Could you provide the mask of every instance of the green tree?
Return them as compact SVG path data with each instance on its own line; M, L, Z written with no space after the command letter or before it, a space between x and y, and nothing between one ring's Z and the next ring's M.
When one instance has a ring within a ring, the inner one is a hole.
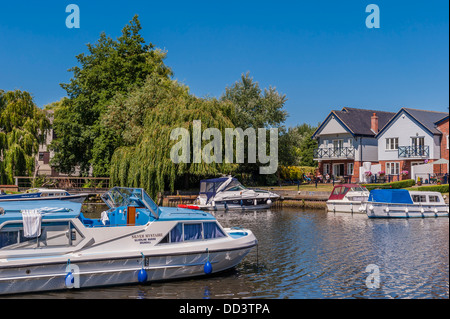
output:
M172 146L177 142L170 139L172 130L178 128L184 128L192 132L193 120L201 120L203 127L218 128L224 136L224 128L232 127L233 109L231 104L213 99L203 99L195 97L189 94L188 88L170 79L163 78L153 73L141 88L136 89L126 97L117 97L107 111L102 121L104 127L109 129L111 134L118 134L124 145L115 150L111 162L111 184L145 188L152 197L156 196L157 192L169 189L173 192L176 184L192 177L216 176L222 173L233 173L236 166L232 164L210 163L192 163L192 153L190 163L181 163L175 164L171 159L170 154Z
M287 117L287 113L283 108L287 100L286 96L279 93L272 87L267 88L262 91L258 83L253 80L248 73L241 75L241 80L231 86L226 88L225 92L221 98L224 101L229 101L234 105L235 109L236 117L234 121L235 126L244 129L251 127L256 128L280 127L285 121Z
M286 96L279 93L272 87L261 89L258 82L255 82L249 73L241 74L241 80L236 82L231 86L226 88L225 92L222 96L220 100L229 102L233 104L235 116L233 122L235 126L244 130L248 128L253 128L257 131L258 128L278 128L280 138L284 130L283 124L286 119L288 114L283 108L287 100ZM260 175L259 172L260 163L248 163L248 151L246 143L244 155L244 164L240 164L238 171L244 179L244 174L247 179L243 182L257 184L272 184L275 180L272 176ZM267 132L266 140L269 141L269 132ZM282 147L281 151L285 151ZM267 146L269 149L269 142Z
M29 92L17 90L5 92L0 89L0 184L12 184L15 176L28 176L32 175L35 168L35 157L39 149L39 144L42 143L47 132L50 128L50 123L46 116L45 112L37 107L34 103L32 97Z
M108 129L101 126L101 117L107 110L113 98L118 94L125 95L134 88L142 85L150 73L155 72L163 77L170 77L172 73L170 69L164 65L165 53L155 48L151 43L147 45L140 33L141 27L138 17L136 16L123 28L122 35L115 40L102 33L97 43L87 45L88 54L83 53L76 56L79 65L69 69L74 73L70 83L60 85L66 90L68 97L55 112L53 127L57 137L52 146L56 153L52 163L60 172L71 173L76 166L80 167L82 174L86 175L92 165L94 176L105 176L109 174L109 161L116 147L120 146L120 142L110 134Z

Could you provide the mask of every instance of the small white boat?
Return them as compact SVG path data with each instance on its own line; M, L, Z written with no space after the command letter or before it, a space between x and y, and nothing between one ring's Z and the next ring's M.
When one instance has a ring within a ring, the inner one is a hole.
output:
M23 193L19 194L8 194L0 195L0 202L13 201L18 201L41 200L65 200L82 203L84 202L88 195L89 194L71 194L65 190L57 189L36 188L32 188Z
M449 207L445 202L441 193L437 192L419 191L410 191L402 189L377 189L371 191L368 201L362 205L362 207L369 218L413 218L436 217L448 217L449 213Z
M272 205L274 200L278 199L279 195L269 191L253 189L249 189L244 186L235 178L229 176L225 177L205 180L201 180L199 195L194 204L189 206L181 205L179 207L197 208L197 209L214 211L221 210L248 210L269 209Z
M368 199L370 193L365 187L358 184L341 184L335 186L329 198L326 203L328 211L333 212L363 213L360 209L362 203Z
M236 266L258 242L251 230L243 229L223 228L211 214L203 211L163 207L158 207L142 189L123 188L115 187L101 197L110 208L102 214L101 219L88 219L81 212L81 203L66 201L43 201L1 202L0 207L0 294L22 293L75 288L95 287L109 285L141 283L196 276L219 272Z

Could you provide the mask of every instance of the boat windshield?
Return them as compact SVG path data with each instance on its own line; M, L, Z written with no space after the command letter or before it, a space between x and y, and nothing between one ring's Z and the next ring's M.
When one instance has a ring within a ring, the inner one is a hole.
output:
M133 188L115 187L101 196L103 200L109 208L115 208L123 206L133 206L144 207L150 210L154 217L158 218L160 214L160 210L158 206L144 190L140 188Z
M234 179L230 182L230 183L225 189L225 191L238 191L246 189L238 180Z

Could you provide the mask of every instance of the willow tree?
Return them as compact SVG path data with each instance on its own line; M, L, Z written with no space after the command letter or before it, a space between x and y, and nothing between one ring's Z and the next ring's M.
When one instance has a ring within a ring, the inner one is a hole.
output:
M38 108L34 103L30 94L25 91L16 90L5 92L0 90L0 184L9 184L13 183L14 176L28 176L32 175L35 167L35 157L39 148L39 144L43 142L47 131L50 127L50 123L46 116L44 111Z
M195 119L201 121L203 129L208 128L218 128L224 137L225 128L235 128L232 121L233 115L232 104L214 99L201 99L190 94L188 88L168 78L152 74L147 80L143 86L135 90L126 97L122 96L117 96L105 115L102 122L104 128L108 130L111 135L119 133L123 146L116 149L112 157L110 176L112 185L116 185L145 188L154 197L160 191L168 189L174 191L176 181L191 176L212 176L224 173L232 173L236 168L235 164L229 164L213 162L208 164L203 161L199 163L175 163L171 160L170 151L177 141L170 138L172 130L182 127L191 133ZM204 147L209 141L203 141Z

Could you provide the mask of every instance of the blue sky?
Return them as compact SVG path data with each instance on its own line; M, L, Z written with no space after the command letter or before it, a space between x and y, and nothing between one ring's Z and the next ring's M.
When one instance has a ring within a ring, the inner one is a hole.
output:
M288 126L306 123L315 125L324 119L332 109L340 109L345 106L398 112L400 106L447 112L449 103L449 2L442 0L418 1L388 0L308 1L142 1L135 0L121 1L54 0L50 1L3 1L0 11L0 90L22 89L32 93L38 106L42 106L62 98L65 94L58 84L68 82L73 74L66 71L76 63L75 55L86 51L86 43L95 43L102 31L114 38L118 37L122 28L135 14L139 15L143 29L142 34L147 41L169 52L165 63L173 69L175 78L189 86L192 93L198 96L219 96L244 73L249 72L262 87L274 86L288 98L286 109L290 116L286 122ZM364 23L368 14L364 9L371 3L379 5L381 25L380 29L368 29ZM80 29L68 29L64 23L68 14L64 9L72 2L80 7Z

